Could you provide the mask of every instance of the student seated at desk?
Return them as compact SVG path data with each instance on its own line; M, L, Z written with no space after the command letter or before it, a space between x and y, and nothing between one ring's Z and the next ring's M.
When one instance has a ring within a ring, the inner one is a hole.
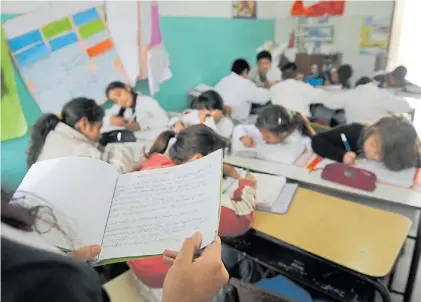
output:
M170 138L174 137L175 133L171 131L163 132L149 151L149 157L145 162L138 166L135 170L153 169L178 165L203 157L219 149L225 149L227 146L226 140L222 138L211 129L204 125L194 125L180 132L175 142L170 148L167 156L162 153L166 150ZM246 179L241 179L232 199L227 195L222 195L222 204L220 217L219 232L219 236L232 237L239 236L250 229L253 221L256 204L255 198L256 194L255 188L256 184L254 178ZM162 262L162 257L154 257L147 259L142 259L128 262L129 265L139 279L148 286L154 288L161 288L168 269Z
M355 123L336 127L330 130L315 135L312 140L312 147L314 152L320 156L339 162L352 165L355 164L357 157L361 157L375 161L382 162L386 168L392 171L399 171L414 167L420 167L420 147L417 134L411 122L403 116L389 116L382 118L372 125L365 125ZM345 135L351 151L347 151L341 136Z
M169 123L169 126L177 133L190 126L198 124L203 124L211 128L218 134L228 139L231 137L234 125L230 117L226 114L223 101L220 95L215 90L209 90L202 93L192 104L192 109L185 110L181 117L172 118Z
M284 107L279 105L269 105L260 112L257 118L255 125L238 125L234 128L233 135L233 143L234 145L241 141L244 146L251 148L259 145L284 143L289 144L304 143L308 142L310 144L309 139L303 139L303 132L312 131L308 128L311 128L305 118L299 113L294 114Z
M31 131L31 135L30 146L27 153L27 160L28 168L36 162L48 159L70 156L80 156L89 157L106 161L117 168L120 173L128 172L135 164L135 155L132 149L122 144L112 144L103 149L98 142L104 114L103 109L94 102L96 101L86 98L80 97L72 100L64 106L60 115L46 114L40 117L34 125Z
M345 64L340 66L336 71L336 69L332 69L329 74L329 72L328 72L326 77L325 78L325 85L330 86L330 85L337 86L335 85L340 86L340 88L344 90L353 88L350 82L350 80L353 74L353 70L352 66L348 64Z
M104 132L109 129L122 128L134 131L145 130L159 128L165 128L167 125L169 120L168 115L156 100L148 96L139 95L128 85L118 81L109 83L106 89L106 97L115 104L110 109L106 110L106 115L104 119Z
M252 68L250 72L249 77L257 86L262 87L269 88L275 84L275 83L280 82L282 78L282 74L279 68L272 63L272 56L270 52L266 51L262 51L258 53L256 60L257 60L257 64Z
M377 87L373 80L367 77L363 77L357 81L355 88L346 91L334 93L336 92L324 94L313 100L314 103L321 103L328 108L337 110L338 109L345 109L346 122L350 123L363 123L376 121L382 117L392 114L399 114L408 113L411 109L407 101L403 98L396 96L388 91Z
M267 89L259 87L248 78L250 67L246 60L242 59L236 59L232 65L231 74L223 78L219 81L215 87L215 89L221 96L226 106L230 107L232 118L241 121L247 119L250 113L252 103L263 105L269 102L269 93Z
M297 67L296 63L287 63L282 69L282 73L283 81L272 86L270 90L270 98L273 104L281 105L289 109L300 113L306 116L310 116L310 104L312 104L312 100L325 93L322 89L316 88L307 83L297 80L296 81Z

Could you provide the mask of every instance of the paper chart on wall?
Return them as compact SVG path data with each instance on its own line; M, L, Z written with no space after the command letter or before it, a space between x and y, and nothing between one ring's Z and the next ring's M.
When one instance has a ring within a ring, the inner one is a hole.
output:
M130 82L134 85L138 79L148 79L150 95L153 95L159 91L159 85L172 77L169 56L165 48L163 38L160 27L160 21L159 10L157 1L139 1L141 0L126 2L123 7L118 1L110 0L106 0L106 17L110 28L110 32L122 61L123 66L128 73Z
M59 113L63 105L71 99L82 96L94 99L99 105L107 101L104 92L105 88L109 82L118 80L125 82L126 78L125 72L106 25L103 15L102 7L93 2L84 2L74 1L64 3L56 2L24 15L11 19L4 24L4 28L8 42L9 47L18 69L28 89L43 112Z

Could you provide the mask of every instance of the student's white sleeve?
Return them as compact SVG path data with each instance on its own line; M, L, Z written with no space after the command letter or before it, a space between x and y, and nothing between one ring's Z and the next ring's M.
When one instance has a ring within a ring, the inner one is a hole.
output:
M263 105L267 103L269 100L269 90L264 88L258 87L257 85L250 81L249 86L248 84L247 98L248 96L250 102Z
M280 82L282 79L282 74L281 70L277 67L272 67L269 72L268 75L268 80L277 83L275 82Z
M315 98L311 100L310 104L322 104L328 108L333 110L344 109L345 105L349 100L349 93L347 92L324 92L319 94L315 96Z
M396 113L398 114L403 113L407 113L411 111L411 108L409 104L404 98L396 96L388 91L383 91L382 89L382 97L380 98L382 102L382 105L391 113Z
M111 120L111 117L118 115L119 112L121 107L115 104L109 108L105 110L104 118L103 119L103 124L106 125L111 125L110 118Z
M204 124L215 131L217 134L225 138L230 138L232 134L234 126L232 120L228 117L223 116L217 123L216 123L213 118L207 118Z
M248 132L247 125L244 125L240 124L236 126L235 126L233 130L232 137L232 141L234 142L239 141L242 137L247 136L248 136Z
M248 76L251 81L256 82L256 79L258 75L258 69L256 65L252 67L250 71Z
M169 122L169 118L167 113L160 105L156 100L151 97L144 96L140 96L137 100L136 109L136 120L140 126L141 130L144 130L158 128L166 128Z

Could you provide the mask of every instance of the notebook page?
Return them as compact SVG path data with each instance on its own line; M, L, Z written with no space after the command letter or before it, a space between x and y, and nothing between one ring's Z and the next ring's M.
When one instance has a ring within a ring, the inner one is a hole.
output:
M202 246L206 246L214 240L219 224L219 218L222 171L222 150L218 150L204 158L174 167L143 171L122 175L118 179L102 244L103 250L100 256L100 260L125 257L132 257L161 254L165 248L179 250L184 239L199 231L203 234Z
M16 201L33 206L40 205L46 205L51 208L58 225L62 232L45 224L39 223L40 231L51 230L42 236L51 244L69 250L79 247L92 244L100 244L104 231L118 174L114 168L106 162L85 157L65 157L38 162L31 167L15 194L15 197L25 197ZM47 210L41 210L41 217L54 224L52 217Z

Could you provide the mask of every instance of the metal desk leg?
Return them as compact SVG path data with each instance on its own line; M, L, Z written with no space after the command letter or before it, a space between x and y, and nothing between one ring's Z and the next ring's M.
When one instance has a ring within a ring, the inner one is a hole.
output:
M404 295L404 302L411 302L412 293L413 291L415 282L420 259L421 249L421 218L418 224L417 231L412 258L409 274Z

